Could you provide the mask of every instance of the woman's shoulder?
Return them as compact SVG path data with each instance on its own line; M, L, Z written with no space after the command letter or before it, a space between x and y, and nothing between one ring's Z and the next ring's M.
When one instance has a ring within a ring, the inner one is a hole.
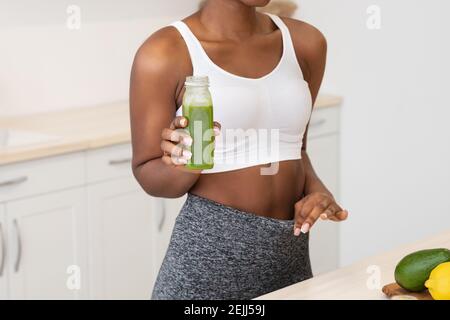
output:
M282 19L288 28L290 32L293 43L295 48L302 52L312 54L317 54L321 52L326 51L327 43L326 39L324 35L319 29L312 25L306 22L299 20L291 18L282 18Z
M169 25L158 30L152 34L141 44L136 53L134 60L134 64L144 69L165 69L178 68L182 64L186 57L185 51L187 50L183 40L177 29Z
M322 70L325 64L327 52L327 42L325 37L321 31L312 25L302 21L289 18L282 18L289 30L292 40L297 58L298 61L302 69L305 79L310 78L315 69Z

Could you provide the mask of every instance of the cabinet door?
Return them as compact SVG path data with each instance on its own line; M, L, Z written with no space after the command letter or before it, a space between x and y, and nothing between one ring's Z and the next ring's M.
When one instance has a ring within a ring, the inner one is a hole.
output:
M333 270L338 268L339 260L339 224L334 222L318 220L314 227L312 228L310 236L310 253L313 270L315 275ZM337 134L333 134L315 138L308 141L307 150L313 166L318 176L330 190L338 199L338 179L339 161L338 147L339 140Z
M152 198L143 191L133 178L127 177L88 186L89 229L90 249L91 291L93 299L149 299L154 279L154 273L152 260L152 225L155 218Z
M157 199L162 201L161 206L162 206L161 210L159 214L157 214L158 218L153 230L154 238L154 246L153 250L154 256L154 260L155 280L167 250L175 223L176 218L178 215L186 199L186 196L175 199Z
M6 250L7 252L6 243L7 239L6 234L6 220L5 218L6 212L4 204L0 204L0 300L3 300L7 298L7 281L6 258Z
M75 189L12 202L6 204L8 227L8 258L10 297L14 299L74 299L87 297L87 270L86 215L84 193L84 189Z

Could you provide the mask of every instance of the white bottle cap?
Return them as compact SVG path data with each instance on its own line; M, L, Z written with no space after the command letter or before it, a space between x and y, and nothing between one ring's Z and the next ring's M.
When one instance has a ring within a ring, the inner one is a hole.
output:
M209 86L209 77L207 76L190 76L186 78L185 86Z

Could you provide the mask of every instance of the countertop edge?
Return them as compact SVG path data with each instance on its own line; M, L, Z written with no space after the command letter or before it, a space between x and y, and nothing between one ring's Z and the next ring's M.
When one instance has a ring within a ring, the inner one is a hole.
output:
M50 157L63 155L73 153L99 149L115 145L129 143L131 140L129 133L124 133L99 139L80 141L62 141L57 143L42 145L37 145L35 148L31 147L15 150L13 149L9 152L1 153L0 166L8 165Z
M60 118L70 121L74 117L81 122L89 115L95 114L98 118L93 120L91 126L95 127L98 123L93 124L100 119L107 114L112 118L110 126L119 124L116 132L95 134L95 129L89 128L94 131L92 139L84 137L78 138L71 136L63 136L58 141L17 148L12 148L0 150L0 166L11 165L17 163L78 152L82 152L131 142L131 134L129 129L128 101L121 101L114 103L91 107L73 108L40 114L24 116L0 118L0 127L10 128L20 130L27 130L45 133L45 129L36 129L36 124L31 120L36 118L36 122L43 121L43 119L49 123L59 121L52 118L58 119ZM318 95L314 109L334 107L340 106L343 100L340 96L328 94ZM126 131L123 127L127 127Z

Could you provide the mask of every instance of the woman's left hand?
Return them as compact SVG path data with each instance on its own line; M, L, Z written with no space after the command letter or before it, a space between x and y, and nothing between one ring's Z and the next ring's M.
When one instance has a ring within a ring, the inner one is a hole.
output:
M295 214L294 235L298 236L302 233L307 233L319 218L319 217L323 220L329 220L337 222L346 220L348 216L348 211L341 208L336 202L333 197L325 193L316 192L308 195L295 204Z

